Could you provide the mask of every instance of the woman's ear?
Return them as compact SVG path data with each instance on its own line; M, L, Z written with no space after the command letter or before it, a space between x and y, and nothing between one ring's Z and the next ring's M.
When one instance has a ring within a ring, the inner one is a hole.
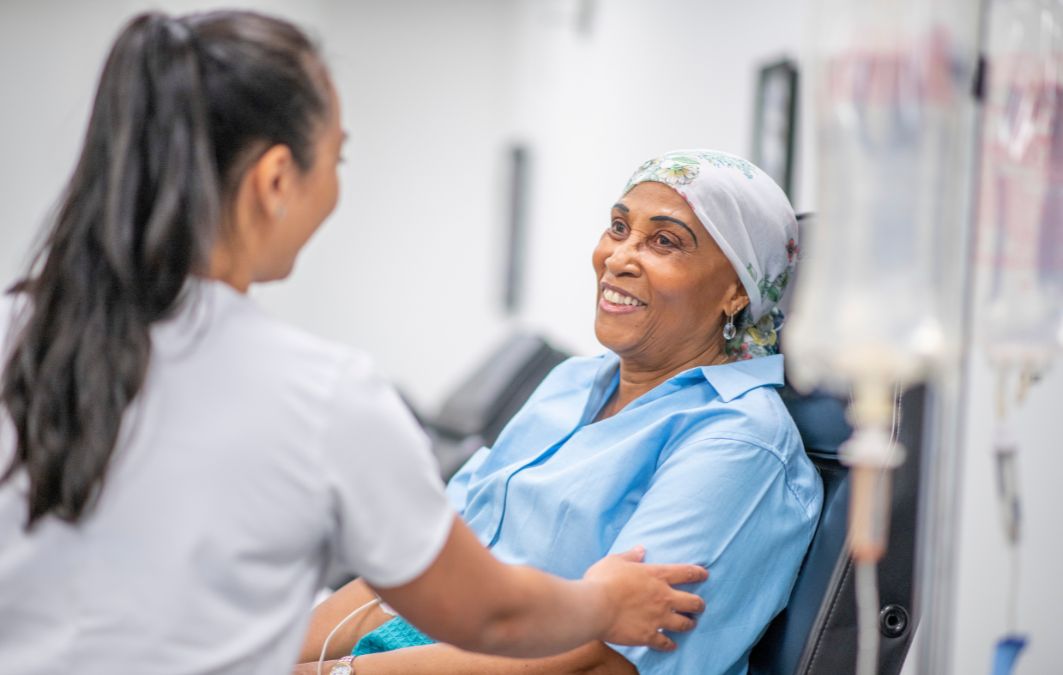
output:
M743 285L739 284L735 292L725 304L725 312L730 316L736 315L750 304L749 297Z

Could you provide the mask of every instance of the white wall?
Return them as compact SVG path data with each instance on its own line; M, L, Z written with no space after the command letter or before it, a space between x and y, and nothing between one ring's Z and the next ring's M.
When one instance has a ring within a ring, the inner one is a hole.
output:
M1063 363L1057 362L1053 371L1030 391L1028 399L1012 420L1021 452L1019 484L1023 494L1023 547L1019 560L1020 579L1017 607L1017 630L1028 634L1030 643L1015 672L1030 675L1059 673L1063 667L1063 581L1059 572L1063 551L1063 527L1060 522L1063 500L1059 485L1063 469L1063 447L1053 424L1060 419L1060 403L1063 399ZM1005 630L1008 603L1006 594L1011 572L995 496L995 470L991 444L995 428L995 410L992 398L994 378L984 359L978 357L972 367L967 409L967 445L961 485L962 491L956 622L953 663L955 674L988 672L992 645Z
M342 174L344 190L338 210L303 254L291 280L263 289L260 295L267 306L315 332L362 346L377 356L381 364L416 401L430 405L503 336L501 235L506 205L503 199L509 71L507 54L512 4L490 0L404 0L397 2L323 3L325 22L317 26L343 98L345 125L351 135Z
M369 350L412 398L430 406L508 330L501 314L503 196L509 83L508 37L513 28L512 3L483 0L360 2L275 0L262 2L228 2L279 13L304 25L322 41L343 103L343 119L350 136L341 178L344 192L336 212L306 248L290 280L255 291L265 307L313 331ZM6 283L21 270L29 244L72 170L102 62L113 36L134 12L157 8L180 13L214 6L202 0L73 2L7 0L0 7L0 86L3 90L0 179L7 208L0 230L0 283Z
M754 70L760 62L801 53L811 0L599 0L587 34L575 30L575 0L397 0L386 2L275 0L253 4L307 24L323 39L344 104L344 121L352 137L342 175L345 190L338 211L305 251L291 280L256 293L269 309L315 332L367 348L417 401L430 405L512 325L499 312L504 217L505 145L515 138L529 143L532 162L527 306L517 322L544 330L560 343L583 352L594 350L592 248L623 182L641 161L668 148L703 145L748 155L750 147ZM0 6L0 153L0 187L6 216L0 226L0 284L14 278L30 241L72 167L101 60L120 23L136 9L159 6L180 11L208 5L200 1L71 3L54 0L5 0ZM1029 675L1058 672L1063 659L1063 585L1056 571L1063 553L1057 515L1063 501L1055 485L1063 471L1063 454L1049 424L1063 394L1063 365L1033 390L1021 426L1025 447L1021 480L1027 496L1027 543L1019 608L1020 623L1034 638L1017 671ZM975 359L968 396L967 456L960 482L963 493L954 674L988 672L990 642L1003 627L1006 562L1001 546L990 464L990 381L982 360ZM796 207L815 208L808 152L803 157Z

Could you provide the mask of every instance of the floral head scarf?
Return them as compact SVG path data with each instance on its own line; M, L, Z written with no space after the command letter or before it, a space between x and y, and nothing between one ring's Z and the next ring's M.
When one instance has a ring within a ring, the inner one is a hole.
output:
M782 296L796 264L798 245L798 229L795 215L787 197L770 177L747 160L722 152L710 150L677 150L647 161L634 173L624 190L625 195L637 184L650 181L666 184L686 200L699 220L734 267L749 297L750 305L735 319L737 334L727 345L727 353L738 360L777 353L778 330L782 327L783 315L776 305Z

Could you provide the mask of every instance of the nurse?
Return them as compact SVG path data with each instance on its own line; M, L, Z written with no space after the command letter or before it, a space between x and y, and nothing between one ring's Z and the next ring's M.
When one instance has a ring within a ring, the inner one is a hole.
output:
M283 673L294 663L311 602L328 562L337 561L365 579L385 601L434 637L468 649L504 655L542 656L595 640L668 649L675 646L661 631L687 631L704 602L669 585L704 580L706 571L690 565L637 565L641 550L606 557L575 582L496 562L449 508L423 435L365 355L302 333L266 315L245 295L250 284L287 277L299 251L337 203L337 165L343 140L337 96L316 50L301 32L286 22L247 12L220 12L176 18L150 13L135 18L119 35L104 67L80 159L33 266L0 304L0 665L11 673Z

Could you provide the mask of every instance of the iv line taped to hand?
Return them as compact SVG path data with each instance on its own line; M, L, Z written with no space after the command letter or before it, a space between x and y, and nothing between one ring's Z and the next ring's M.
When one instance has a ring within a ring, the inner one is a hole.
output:
M382 601L378 596L353 611L344 618L330 631L323 644L317 665L317 675L322 675L322 669L329 642L340 628L347 623L363 612L373 607L382 603Z

